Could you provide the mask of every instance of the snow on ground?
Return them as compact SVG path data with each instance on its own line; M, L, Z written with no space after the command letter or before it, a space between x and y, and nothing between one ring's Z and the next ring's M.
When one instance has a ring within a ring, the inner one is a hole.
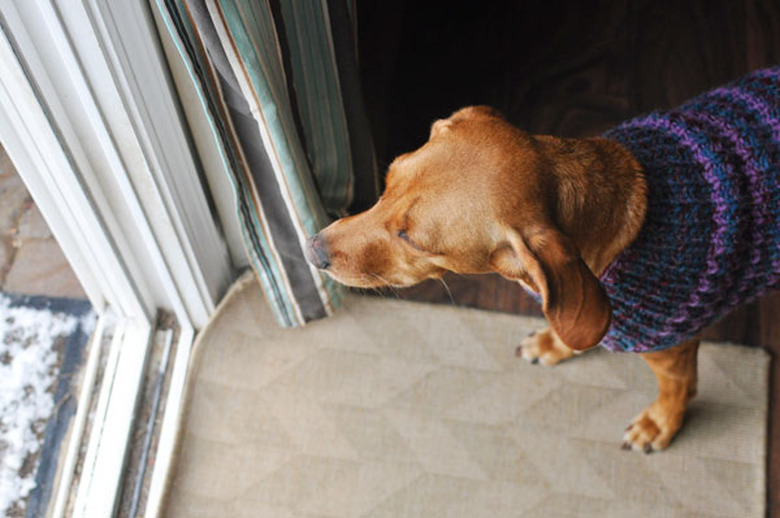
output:
M23 501L35 486L35 475L47 420L54 410L53 390L59 369L58 353L54 346L57 338L71 334L77 327L80 317L23 307L10 307L10 300L0 293L0 517L19 513L24 507ZM92 327L92 322L83 322L85 329ZM85 319L94 320L94 314L90 312Z

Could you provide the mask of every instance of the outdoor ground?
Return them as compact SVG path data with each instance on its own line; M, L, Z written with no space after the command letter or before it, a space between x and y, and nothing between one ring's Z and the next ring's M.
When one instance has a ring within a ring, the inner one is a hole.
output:
M0 145L0 292L75 298L86 298L85 294L42 216L15 170L11 161L4 149Z

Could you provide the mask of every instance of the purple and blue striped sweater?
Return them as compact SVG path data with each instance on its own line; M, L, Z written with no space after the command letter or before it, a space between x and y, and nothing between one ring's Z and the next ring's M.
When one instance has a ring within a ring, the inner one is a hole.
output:
M633 153L644 169L649 191L647 217L636 241L621 253L600 278L613 306L612 324L601 344L609 350L643 352L665 349L691 337L736 306L750 301L780 284L780 67L762 70L697 97L676 109L653 113L628 121L604 135L618 141Z

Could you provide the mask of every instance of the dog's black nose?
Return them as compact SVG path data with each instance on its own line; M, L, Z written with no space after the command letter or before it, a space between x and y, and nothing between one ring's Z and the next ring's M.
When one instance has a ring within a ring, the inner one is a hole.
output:
M329 257L325 240L320 234L316 234L307 240L305 251L305 255L308 261L318 269L327 269L330 265Z

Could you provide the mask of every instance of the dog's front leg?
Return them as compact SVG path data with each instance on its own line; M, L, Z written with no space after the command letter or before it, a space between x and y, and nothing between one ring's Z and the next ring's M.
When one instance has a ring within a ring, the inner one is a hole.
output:
M523 340L516 350L516 356L520 357L532 363L540 363L547 366L553 366L560 362L573 356L577 352L565 345L555 333L552 329L549 328L536 332Z
M657 377L659 392L658 398L635 418L626 430L623 447L627 449L649 452L664 449L681 427L688 401L695 396L697 379L697 354L699 343L699 336L664 351L639 354L649 365Z

